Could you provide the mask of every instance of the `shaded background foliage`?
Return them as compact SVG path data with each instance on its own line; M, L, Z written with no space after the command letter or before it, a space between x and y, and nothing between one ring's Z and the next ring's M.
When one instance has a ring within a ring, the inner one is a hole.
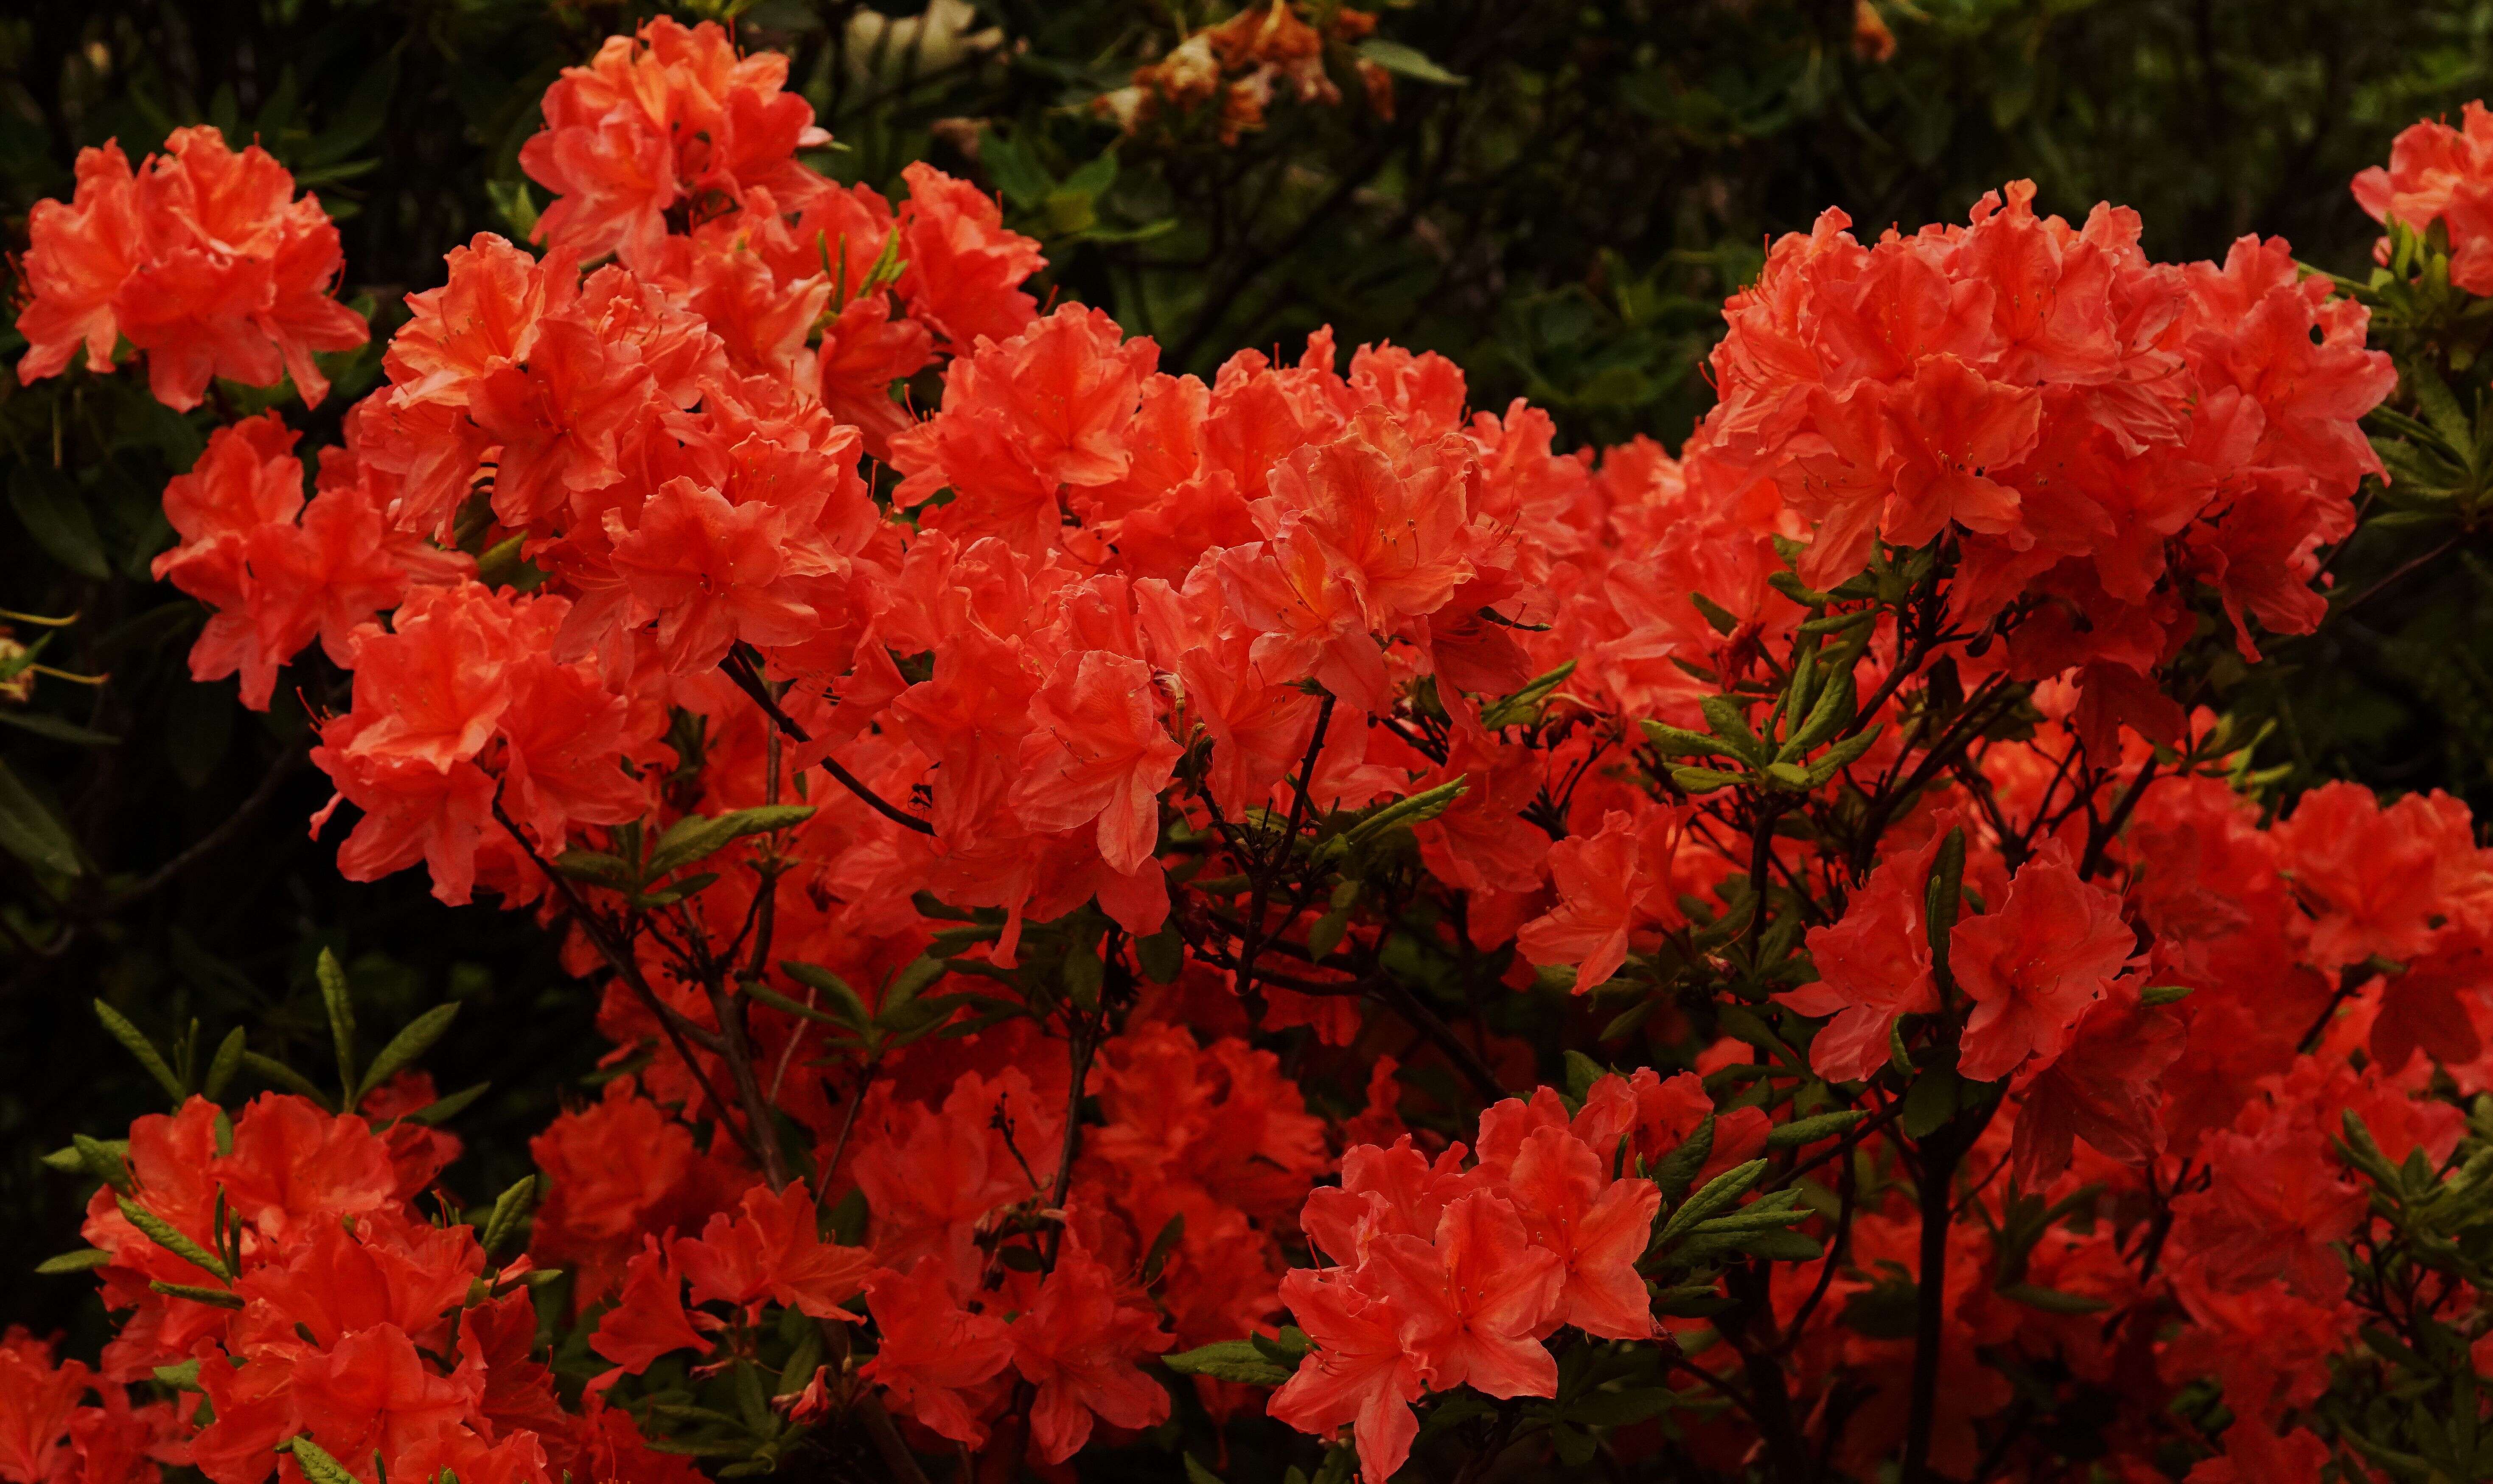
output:
M1266 128L1225 145L1199 120L1126 137L1092 102L1228 8L1192 0L949 0L898 19L865 4L764 0L734 17L747 45L776 47L839 144L823 168L887 187L914 158L982 179L1053 259L1042 288L1101 305L1164 347L1164 366L1208 373L1240 345L1294 354L1307 330L1331 322L1344 345L1387 339L1455 356L1483 407L1529 396L1556 415L1563 442L1677 441L1711 398L1700 367L1726 295L1755 273L1766 240L1840 204L1862 227L1959 219L1985 190L2030 175L2046 209L2076 217L2103 197L2138 207L2157 258L2217 257L2242 231L2285 234L2307 263L2360 277L2376 231L2345 190L2405 123L2493 90L2493 0L2355 8L2328 0L1877 0L1872 28L1853 0L1405 0L1378 17L1398 72L1390 117L1371 106L1338 56L1339 105L1275 100ZM494 1089L458 1123L471 1152L452 1178L470 1192L497 1191L528 1167L526 1140L597 1075L591 998L560 976L546 937L511 915L438 907L416 875L354 886L301 826L324 794L304 757L307 710L344 704L343 677L307 655L266 717L188 678L184 658L202 610L145 574L170 535L157 504L165 479L189 467L218 408L183 419L124 379L75 376L27 391L0 386L0 609L76 617L42 657L102 687L39 677L26 702L0 701L0 826L33 808L65 822L50 867L0 861L0 1310L92 1347L102 1321L89 1285L22 1275L75 1238L73 1184L39 1162L75 1132L120 1124L159 1100L87 1009L99 994L162 1040L198 1019L208 1045L239 1023L272 1055L325 1044L311 966L322 946L340 951L377 1037L446 995L469 1007L432 1062L446 1088L490 1079ZM441 254L478 230L522 232L539 203L515 165L546 82L660 7L573 0L101 0L31 8L0 24L0 208L15 247L35 199L68 196L75 149L117 136L134 159L189 122L261 140L342 220L349 295L386 336L403 293L437 283ZM2442 786L2493 806L2493 572L2470 518L2368 533L2337 560L2338 611L2252 691L2219 666L2201 698L2274 725L2259 761L2395 790ZM371 350L340 359L331 402L286 414L315 448L378 372ZM261 405L225 386L224 412Z

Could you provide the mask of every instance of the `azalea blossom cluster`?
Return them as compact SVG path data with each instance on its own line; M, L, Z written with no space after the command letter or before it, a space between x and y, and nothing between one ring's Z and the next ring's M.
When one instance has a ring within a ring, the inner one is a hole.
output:
M2388 166L2368 167L2355 178L2355 198L2373 219L2386 225L2394 220L2420 233L2439 226L2449 241L2448 279L2453 286L2475 295L2493 293L2493 113L2478 101L2465 106L2457 128L2438 118L2419 121L2398 134ZM2385 237L2375 250L2382 263L2389 261L2390 244Z
M178 128L135 172L117 142L80 152L73 200L39 202L30 217L24 283L32 295L16 321L29 346L16 367L21 384L60 373L82 347L88 370L109 371L124 342L141 351L155 397L178 410L198 407L213 377L264 386L289 375L307 405L317 406L330 386L313 353L357 348L369 339L364 318L331 296L344 263L339 233L315 197L295 197L291 173L255 143L236 154L214 127Z
M1784 1448L1918 1479L2045 1458L2010 1408L2086 1408L2125 1476L2316 1481L2330 1453L2310 1413L2372 1317L2337 1256L2373 1219L2339 1117L2351 1108L2388 1166L2461 1147L2460 1096L2493 1088L2493 861L2461 803L2327 785L2269 819L2227 724L2173 693L2178 660L2319 623L2318 575L2379 465L2358 423L2396 383L2357 305L2256 237L2216 264L2149 261L2132 212L2046 217L2020 182L1954 225L1857 241L1839 212L1776 244L1713 358L1721 401L1686 443L1565 452L1539 409L1476 409L1449 360L1313 335L1294 361L1246 350L1199 379L1094 307L1038 303L1039 252L972 185L913 165L897 202L807 164L825 138L777 58L661 18L561 76L521 162L554 195L529 246L479 235L420 293L306 499L293 435L276 413L225 424L165 500L178 540L157 569L213 611L192 663L259 706L315 639L352 685L315 723L353 880L423 865L446 902L486 891L561 933L568 967L603 979L604 1088L541 1134L525 1257L413 1213L456 1149L401 1088L338 1116L291 1095L142 1120L87 1229L123 1330L95 1377L21 1339L0 1353L59 1398L0 1438L0 1479L125 1481L155 1458L255 1484L299 1436L353 1475L691 1477L642 1440L768 1461L810 1428L865 1439L900 1479L926 1454L1036 1465L1263 1415L1351 1452L1371 1484L1427 1453L1419 1413L1478 1421L1472 1446L1584 1448L1799 1483ZM29 278L67 285L106 214L82 192L39 236ZM68 355L36 301L28 355ZM208 1402L131 1402L151 1376Z
M456 1137L399 1117L435 1101L421 1074L405 1074L374 1090L358 1114L333 1114L301 1095L266 1093L234 1117L201 1098L134 1124L117 1179L96 1192L85 1226L106 1303L126 1315L97 1372L15 1333L0 1357L0 1469L14 1484L153 1484L164 1466L188 1466L221 1484L306 1478L299 1455L283 1447L306 1437L330 1459L382 1460L413 1476L549 1483L559 1476L683 1484L700 1477L683 1459L650 1450L629 1419L593 1393L568 1411L556 1397L550 1368L530 1356L537 1332L526 1257L496 1266L471 1225L437 1225L415 1205L461 1148ZM175 1385L174 1400L133 1405L129 1388L151 1381Z

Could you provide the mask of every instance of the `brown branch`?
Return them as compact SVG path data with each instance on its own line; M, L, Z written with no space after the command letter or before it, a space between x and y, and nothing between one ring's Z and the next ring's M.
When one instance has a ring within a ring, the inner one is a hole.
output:
M1287 822L1277 849L1284 854L1293 849L1307 810L1310 807L1309 790L1337 702L1330 691L1324 694L1300 771ZM1236 986L1242 995L1253 989L1254 965L1265 938L1264 920L1272 884L1269 873L1272 860L1259 861L1246 923L1249 932L1243 934Z
M147 877L111 896L105 910L116 910L156 893L192 866L231 841L249 821L267 805L308 753L304 742L298 739L275 760L256 787L225 821Z
M689 1020L657 996L628 954L616 942L568 879L556 872L511 818L496 796L492 804L494 815L524 852L555 887L613 972L626 984L655 1016L686 1069L696 1080L723 1127L759 1166L766 1163L755 1140L747 1136L730 1115L731 1105L719 1092L691 1050L689 1043L716 1051L721 1048L718 1035Z
M1410 988L1388 977L1380 977L1375 992L1421 1034L1441 1049L1487 1103L1494 1104L1512 1096L1479 1051L1464 1043L1457 1032L1424 1004Z
M809 734L778 703L748 657L739 651L732 651L720 666L736 684L757 703L780 732L798 742L810 742ZM854 795L886 818L916 832L932 836L935 829L929 821L894 805L827 753L821 760L821 767Z

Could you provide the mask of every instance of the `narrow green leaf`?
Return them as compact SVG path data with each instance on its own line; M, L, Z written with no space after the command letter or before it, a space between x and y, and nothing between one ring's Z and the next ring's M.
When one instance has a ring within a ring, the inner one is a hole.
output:
M273 1084L314 1101L325 1109L334 1109L334 1102L306 1076L285 1063L261 1053L245 1049L241 1054L242 1065Z
M290 1448L310 1484L361 1484L353 1474L307 1435L297 1437L280 1446L281 1451Z
M402 1120L429 1126L436 1126L458 1115L481 1098L491 1087L490 1081L477 1083L438 1099L434 1103L401 1115Z
M364 1074L355 1100L358 1105L376 1088L420 1058L435 1045L456 1018L462 1007L452 1003L436 1007L407 1024L386 1045Z
M1528 724L1537 718L1542 705L1576 671L1577 661L1571 659L1561 665L1535 678L1515 693L1484 709L1482 718L1484 725L1492 730L1510 725Z
M92 1002L98 1019L112 1037L124 1045L164 1090L177 1107L188 1098L189 1090L151 1042L129 1020L100 997Z
M1658 1245L1666 1246L1738 1199L1760 1181L1768 1170L1768 1162L1761 1159L1746 1163L1724 1172L1696 1193L1672 1215L1656 1239Z
M1840 1133L1870 1116L1864 1109L1835 1111L1793 1120L1774 1128L1767 1137L1767 1148L1776 1149L1800 1147Z
M1167 1259L1183 1239L1186 1228L1186 1220L1183 1211L1172 1215L1160 1229L1146 1255L1140 1269L1142 1280L1146 1285L1156 1281L1163 1271Z
M340 1075L340 1085L349 1109L356 1101L357 1074L355 1063L355 1025L347 978L333 950L323 947L316 961L315 973L333 1034L333 1040Z
M224 1038L212 1058L200 1089L201 1095L212 1103L218 1101L233 1075L241 1068L247 1047L247 1039L244 1027L236 1026Z
M1704 758L1733 755L1727 746L1710 735L1678 728L1655 720L1647 720L1638 724L1648 740L1664 756Z
M783 962L781 968L826 996L828 1002L827 1008L815 1008L792 999L757 982L743 984L744 992L759 1003L798 1017L860 1032L866 1029L873 1019L853 990L827 971L816 970L828 984L820 983L796 970L815 970L817 966Z
M500 1249L515 1232L534 1203L538 1177L529 1174L507 1189L497 1197L479 1239L482 1248L489 1256Z
M46 713L0 710L0 722L55 741L77 745L96 746L117 746L123 739L78 725Z
M60 818L22 783L4 762L0 762L0 847L37 868L67 876L77 876L82 869L75 841Z
M1203 1375L1250 1385L1277 1386L1287 1380L1291 1374L1273 1362L1246 1340L1219 1342L1182 1352L1165 1355L1161 1359L1169 1369L1183 1375Z
M1711 1156L1717 1120L1709 1113L1681 1144L1656 1165L1650 1176L1667 1201L1676 1200L1684 1194Z
M1417 49L1397 42L1372 37L1359 44L1357 50L1361 57L1389 73L1417 81L1445 86L1461 86L1468 80L1463 76L1451 73Z
M125 1141L105 1142L76 1133L73 1136L74 1146L87 1174L125 1196L134 1188L127 1165L129 1144Z
M181 1362L156 1367L152 1373L155 1379L177 1389L195 1391L201 1389L198 1380L200 1363L195 1357Z
M244 1307L244 1299L227 1289L170 1283L153 1279L148 1286L153 1291L223 1309L239 1310Z
M85 1249L57 1255L38 1264L33 1270L38 1275L52 1276L85 1272L109 1263L113 1258L112 1253L99 1249Z
M75 483L63 472L34 462L19 462L10 484L10 501L28 534L54 560L84 578L101 581L109 577L111 570L95 524Z
M2108 1301L2097 1297L2067 1292L2020 1282L1997 1289L1998 1295L2020 1304L2054 1314L2080 1315L2103 1312L2111 1307Z
M118 1207L125 1219L158 1245L224 1282L230 1283L234 1275L223 1258L205 1249L170 1223L126 1196L117 1197Z
M1748 721L1743 708L1729 698L1718 695L1701 697L1699 705L1715 735L1727 743L1735 754L1755 765L1761 766L1771 758L1771 751Z

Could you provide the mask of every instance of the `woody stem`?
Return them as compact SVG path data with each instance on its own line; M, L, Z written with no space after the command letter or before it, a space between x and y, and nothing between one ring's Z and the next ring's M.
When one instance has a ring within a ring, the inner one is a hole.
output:
M810 742L809 734L779 704L749 658L741 651L731 651L720 667L765 712L780 734L799 742ZM920 833L931 835L934 832L931 822L895 806L827 753L820 762L825 771L858 799L888 819Z
M1496 1104L1510 1095L1480 1050L1470 1045L1407 986L1386 975L1378 975L1374 989L1397 1013L1447 1055L1457 1071L1470 1082L1486 1103Z
M1313 772L1322 750L1337 700L1329 690L1323 696L1301 767L1286 826L1275 849L1278 860L1285 861L1296 847L1298 832L1310 805ZM1265 917L1272 884L1269 869L1259 868L1254 873L1254 881L1236 975L1236 990L1243 995L1253 992L1255 961L1263 945ZM1275 863L1269 858L1263 864L1268 868Z
M790 1173L771 1106L761 1086L754 1066L746 1021L744 996L729 991L722 972L706 978L705 986L721 1028L721 1057L726 1063L752 1136L747 1147L756 1157L774 1195L788 1184Z
M1077 1014L1069 1014L1071 1069L1063 1139L1050 1200L1051 1209L1062 1212L1068 1196L1074 1164L1079 1150L1081 1102L1085 1094L1088 1071L1096 1048L1096 1031L1107 1014L1104 1004L1094 1021L1087 1026ZM1061 1220L1049 1229L1043 1259L1043 1271L1052 1273L1061 1248L1065 1224Z
M1922 1144L1917 1195L1921 1221L1916 1290L1916 1337L1910 1384L1908 1420L1901 1474L1902 1484L1924 1484L1929 1478L1929 1453L1935 1426L1937 1383L1946 1313L1946 1266L1954 1174L1966 1147L1952 1122Z
M750 1137L728 1114L729 1105L692 1052L691 1042L714 1051L723 1051L723 1038L690 1021L657 996L627 951L614 938L568 879L556 871L511 818L496 796L492 805L496 820L561 895L574 918L614 973L625 983L656 1019L684 1066L700 1086L708 1105L733 1138L759 1164L764 1162L758 1146L758 1128Z

